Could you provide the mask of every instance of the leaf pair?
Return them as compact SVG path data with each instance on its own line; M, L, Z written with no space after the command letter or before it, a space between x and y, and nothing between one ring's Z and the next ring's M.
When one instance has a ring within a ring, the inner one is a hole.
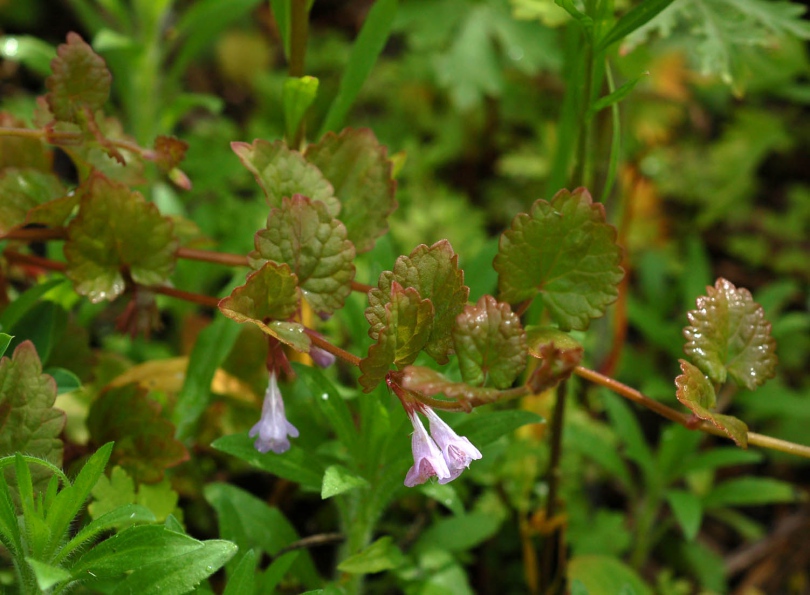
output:
M688 313L690 325L683 330L688 341L683 349L695 364L680 359L682 374L676 378L677 398L699 418L710 422L725 432L741 447L747 447L747 426L736 418L711 411L716 404L715 384L723 384L729 376L736 384L752 390L774 375L777 362L774 339L770 335L772 325L766 320L762 307L754 301L750 293L744 288L739 289L723 278L719 278L713 287L707 287L707 295L697 298L697 309Z

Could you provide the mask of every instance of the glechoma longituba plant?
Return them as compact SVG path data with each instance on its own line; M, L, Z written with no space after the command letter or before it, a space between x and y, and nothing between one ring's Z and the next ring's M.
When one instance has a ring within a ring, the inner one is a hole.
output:
M261 330L267 355L261 415L249 431L217 438L214 448L335 500L346 540L337 586L359 591L364 574L400 567L403 553L386 536L372 543L376 524L402 487L438 490L486 461L488 444L523 425L546 423L536 414L498 405L476 415L442 418L437 411L469 414L478 408L556 390L546 512L550 523L543 556L561 552L558 493L559 457L567 382L572 376L600 385L687 428L726 437L743 449L758 445L810 458L809 447L750 432L744 421L721 412L717 396L730 394L730 387L757 388L774 375L777 364L770 323L749 292L720 277L688 314L681 374L674 380L678 399L690 412L680 412L584 365L582 333L619 298L623 253L603 206L582 186L536 201L501 234L493 264L498 292L473 301L456 253L448 240L419 245L386 266L372 286L356 278L359 264L388 230L387 218L397 209L394 161L369 128L347 128L306 143L303 121L317 94L317 80L304 75L300 1L292 1L289 24L290 77L284 85L286 139L231 143L235 156L254 177L267 203L266 225L254 234L254 249L244 256L195 248L194 234L131 187L164 175L182 190L193 183L181 168L188 145L175 137L158 136L149 148L124 133L119 122L105 114L113 79L104 60L75 32L58 49L31 124L4 113L0 122L0 236L3 264L42 279L1 311L0 323L9 334L47 291L67 292L93 303L128 302L117 321L118 331L148 335L156 326L166 296L212 309L218 314L193 356L177 400L156 402L137 379L104 388L90 407L86 423L95 442L117 441L92 453L73 482L62 471L64 414L54 407L58 387L32 342L22 342L0 364L0 501L0 541L13 568L7 583L21 593L104 592L183 593L227 564L228 593L271 592L290 568L301 583L313 587L307 559L280 565L288 550L274 542L271 568L258 583L258 560L250 545L229 563L252 529L227 526L227 501L273 516L273 510L230 485L213 483L204 493L219 514L223 540L199 541L187 535L174 503L160 515L146 505L150 485L163 481L164 470L193 457L194 430L210 403L210 384L246 322ZM173 286L173 276L180 260L201 261L250 270L221 300ZM670 5L648 0L603 31L571 2L559 2L582 26L592 53L602 53ZM354 294L363 295L368 346L359 356L329 321L338 311L360 314ZM325 418L337 442L312 445L313 420L290 423L286 409L304 390L312 400L311 413ZM364 393L350 403L313 364L335 369ZM410 470L405 469L408 422L397 424L381 400L395 394L412 426ZM55 146L76 166L77 182L69 185L52 169ZM565 569L543 564L544 591L563 588ZM60 392L79 388L80 381L67 370L53 369ZM633 85L609 93L594 110L616 106ZM63 241L63 259L52 249L44 256L32 244ZM368 19L382 19L395 3L380 1ZM92 492L91 521L75 523ZM109 480L101 474L111 456L115 464ZM127 494L113 504L104 494ZM12 337L3 333L3 352Z

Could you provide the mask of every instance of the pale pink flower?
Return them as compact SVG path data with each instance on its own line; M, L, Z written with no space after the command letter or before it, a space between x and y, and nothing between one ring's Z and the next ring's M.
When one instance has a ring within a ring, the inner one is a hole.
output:
M286 452L290 447L289 437L298 437L299 432L286 418L284 405L274 369L270 374L269 382L263 402L261 418L251 429L249 433L250 438L258 435L254 445L259 452L266 453L271 450L278 454Z
M414 428L412 443L412 449L414 464L408 472L404 482L406 486L411 487L426 482L430 477L437 476L441 484L452 479L451 474L439 448L429 435L416 411L409 411L408 415Z
M463 470L469 467L471 461L481 459L483 454L465 437L459 435L430 408L426 407L424 412L429 421L430 429L433 439L439 448L450 474L448 478L438 478L441 484L451 481L460 475Z

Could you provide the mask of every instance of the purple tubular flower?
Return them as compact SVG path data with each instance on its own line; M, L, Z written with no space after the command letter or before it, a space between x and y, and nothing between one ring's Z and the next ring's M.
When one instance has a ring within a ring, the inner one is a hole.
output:
M412 451L414 459L414 464L408 472L405 479L404 484L409 487L426 482L430 477L437 476L442 484L452 479L451 474L439 448L429 435L416 411L409 411L408 415L414 427L412 442Z
M290 447L288 436L297 438L300 432L286 419L284 405L281 393L278 386L275 371L271 371L268 387L266 391L263 403L261 418L251 429L249 433L250 438L258 435L254 445L259 452L266 453L271 450L278 454L286 452Z
M442 456L450 473L449 477L445 478L439 477L439 484L447 483L460 475L463 470L469 467L471 461L481 459L483 454L465 437L457 435L455 431L434 412L431 408L427 407L424 412L429 421L431 433L440 450Z
M315 364L321 368L327 368L334 364L336 356L329 352L316 346L312 345L310 348L309 354Z

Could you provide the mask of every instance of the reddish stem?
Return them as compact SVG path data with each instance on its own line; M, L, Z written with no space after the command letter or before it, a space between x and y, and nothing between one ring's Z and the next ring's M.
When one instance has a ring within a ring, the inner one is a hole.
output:
M315 331L304 326L304 332L309 336L312 343L316 346L340 358L354 366L359 367L361 358L334 345L329 342L321 335Z
M240 255L188 248L184 247L179 247L176 252L177 257L191 260L202 261L232 266L249 266L247 257Z

